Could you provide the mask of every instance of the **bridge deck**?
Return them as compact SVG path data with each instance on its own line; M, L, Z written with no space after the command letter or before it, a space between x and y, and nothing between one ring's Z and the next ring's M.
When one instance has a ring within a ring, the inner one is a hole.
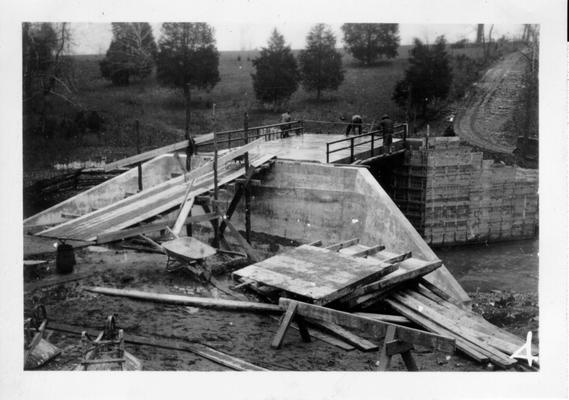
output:
M298 160L301 161L313 161L326 163L326 144L338 140L347 138L342 134L320 134L306 133L298 136L294 135L287 138L273 140L263 143L263 148L266 153L276 154L278 158ZM358 137L354 139L355 148L354 152L356 156L370 150L371 144L357 146L371 139L368 137ZM337 160L345 159L350 157L350 149L345 149L331 154L330 162L334 162ZM344 147L349 147L349 142L337 144L330 148L332 150ZM381 147L383 142L381 138L376 138L374 144L375 148ZM394 143L400 140L394 139Z

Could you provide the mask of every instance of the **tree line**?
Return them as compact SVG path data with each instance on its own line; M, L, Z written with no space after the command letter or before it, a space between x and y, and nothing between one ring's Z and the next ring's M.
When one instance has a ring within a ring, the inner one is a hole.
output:
M149 23L112 23L113 38L105 57L100 63L101 75L116 85L128 85L131 81L143 79L150 75L154 65L158 82L165 85L182 88L186 94L192 87L200 89L211 89L220 81L219 70L219 55L212 27L205 23L163 23L162 34L156 45ZM290 98L300 85L320 99L322 92L326 90L337 90L343 81L345 72L342 65L342 55L336 48L336 38L329 26L324 24L315 24L306 36L306 47L295 57L283 36L275 29L270 36L267 46L262 48L258 57L252 60L255 71L252 75L254 90L257 100L277 107ZM399 41L398 24L369 24L347 23L342 26L346 51L362 64L369 65L382 58L388 59L397 56Z

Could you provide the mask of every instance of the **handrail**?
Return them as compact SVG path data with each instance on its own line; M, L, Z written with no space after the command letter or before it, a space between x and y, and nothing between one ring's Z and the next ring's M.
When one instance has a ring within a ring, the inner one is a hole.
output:
M350 159L352 163L355 159L355 148L370 144L371 144L370 149L372 153L374 152L375 137L383 135L381 130L376 130L365 133L329 142L326 145L326 162L329 163L331 154L344 150L350 150ZM402 123L394 126L393 138L402 138L404 142L407 137L408 127L407 123ZM344 142L349 142L348 146L337 148L331 150L329 146ZM356 139L362 138L371 136L371 140L363 141L356 143Z

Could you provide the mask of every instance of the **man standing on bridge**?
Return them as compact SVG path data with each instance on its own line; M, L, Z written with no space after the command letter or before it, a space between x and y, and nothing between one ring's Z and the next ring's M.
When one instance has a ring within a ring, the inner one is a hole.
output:
M281 115L281 123L289 123L285 125L281 125L281 138L288 137L289 137L291 126L290 122L291 122L292 119L290 114L289 111L287 111Z
M391 153L392 138L394 130L394 124L389 115L385 114L382 117L380 124L382 132L383 137L383 141L384 153Z
M354 134L357 135L361 135L362 131L362 127L363 121L361 116L356 114L352 116L351 123L347 125L346 132L346 136L350 136L349 135L352 129L354 130Z

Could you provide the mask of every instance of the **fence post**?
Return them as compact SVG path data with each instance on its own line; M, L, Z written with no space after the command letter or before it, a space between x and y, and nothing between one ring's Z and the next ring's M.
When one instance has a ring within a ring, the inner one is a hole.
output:
M350 163L353 163L354 161L354 138L356 137L352 137L350 141Z
M245 144L248 144L248 114L246 111L244 114L244 136Z
M329 143L326 143L326 163L329 163Z
M140 146L140 137L139 120L136 120L135 122L136 138L136 142L137 154L140 154L141 151ZM141 162L137 162L138 180L138 190L141 191L143 190L142 175L142 171Z

